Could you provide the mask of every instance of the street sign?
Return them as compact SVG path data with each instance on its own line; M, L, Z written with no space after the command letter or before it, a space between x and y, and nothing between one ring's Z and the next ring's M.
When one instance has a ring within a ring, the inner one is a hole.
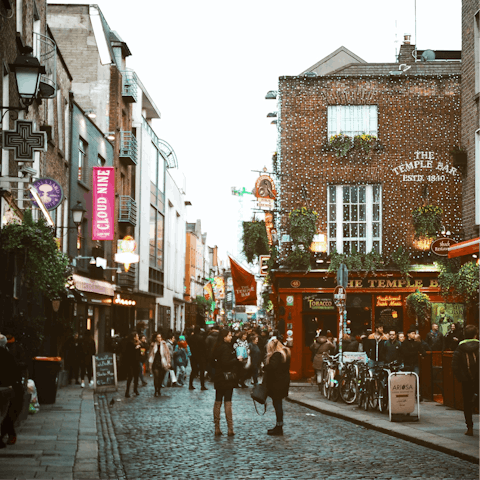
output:
M348 270L345 264L341 263L337 271L337 285L340 285L347 289L348 281Z
M334 301L337 306L344 306L346 302L346 288L341 285L337 285L334 292Z

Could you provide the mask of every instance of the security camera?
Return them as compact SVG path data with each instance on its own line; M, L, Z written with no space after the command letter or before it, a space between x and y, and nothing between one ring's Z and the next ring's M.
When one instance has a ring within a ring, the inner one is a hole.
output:
M26 166L22 166L20 169L20 172L26 174L32 175L32 176L37 174L37 171L34 169L30 167Z

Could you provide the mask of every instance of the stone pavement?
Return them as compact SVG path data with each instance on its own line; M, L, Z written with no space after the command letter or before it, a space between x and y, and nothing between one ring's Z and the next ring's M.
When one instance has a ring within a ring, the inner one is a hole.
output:
M365 411L354 405L348 405L341 401L333 402L326 399L318 391L315 387L310 387L303 383L302 388L294 389L289 396L289 400L322 413L353 422L360 425L421 445L473 462L479 463L479 416L474 414L474 437L464 436L466 429L463 412L446 407L438 403L425 401L420 403L420 421L412 422L390 422L389 416L378 411Z
M107 479L125 478L200 479L311 479L345 480L376 479L394 480L407 479L478 479L478 465L377 431L373 429L321 413L292 402L284 402L285 424L283 437L269 437L265 432L275 424L274 410L269 399L266 416L256 416L249 390L235 389L233 399L233 411L236 436L226 437L226 427L222 409L222 424L223 436L215 438L212 415L214 396L213 384L207 383L209 391L201 391L196 381L196 390L191 391L186 388L163 388L161 397L155 398L150 379L149 386L140 389L140 396L126 399L123 395L124 382L121 382L119 392L106 394L98 401L98 414L101 426L113 427L114 432L99 432L99 438L103 438L112 445L105 453L99 448L100 477ZM315 394L311 389L293 387L291 391L292 398L298 395ZM121 461L117 466L111 454L117 452Z
M17 429L17 443L0 450L0 479L59 479L63 480L74 479L98 479L98 444L93 389L87 388L81 389L78 384L58 389L56 403L49 405L41 405L38 413L29 416Z

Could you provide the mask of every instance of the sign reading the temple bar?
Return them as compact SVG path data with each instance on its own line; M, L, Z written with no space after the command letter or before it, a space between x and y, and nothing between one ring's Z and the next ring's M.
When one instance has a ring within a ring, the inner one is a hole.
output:
M60 205L63 200L63 192L62 188L60 184L54 180L50 178L41 178L34 182L33 185L37 190L44 205L48 210L54 210ZM31 193L30 192L30 197L32 201L32 205L39 209L39 207Z
M15 130L3 130L2 137L2 142L3 148L15 151L14 152L14 161L34 161L34 155L35 151L47 151L47 137L46 132L37 131L33 131L33 121L23 120L15 120Z
M114 240L114 206L115 202L114 181L114 167L93 167L93 193L92 236L92 240Z
M448 255L448 248L453 245L457 243L455 240L448 238L440 238L436 240L431 244L431 251L435 254L439 256L442 256L447 257Z

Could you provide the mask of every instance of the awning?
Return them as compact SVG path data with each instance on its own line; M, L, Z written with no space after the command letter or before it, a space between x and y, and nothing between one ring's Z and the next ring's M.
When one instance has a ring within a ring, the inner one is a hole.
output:
M448 258L453 258L466 255L479 254L480 238L476 238L472 239L466 241L455 244L448 248Z

